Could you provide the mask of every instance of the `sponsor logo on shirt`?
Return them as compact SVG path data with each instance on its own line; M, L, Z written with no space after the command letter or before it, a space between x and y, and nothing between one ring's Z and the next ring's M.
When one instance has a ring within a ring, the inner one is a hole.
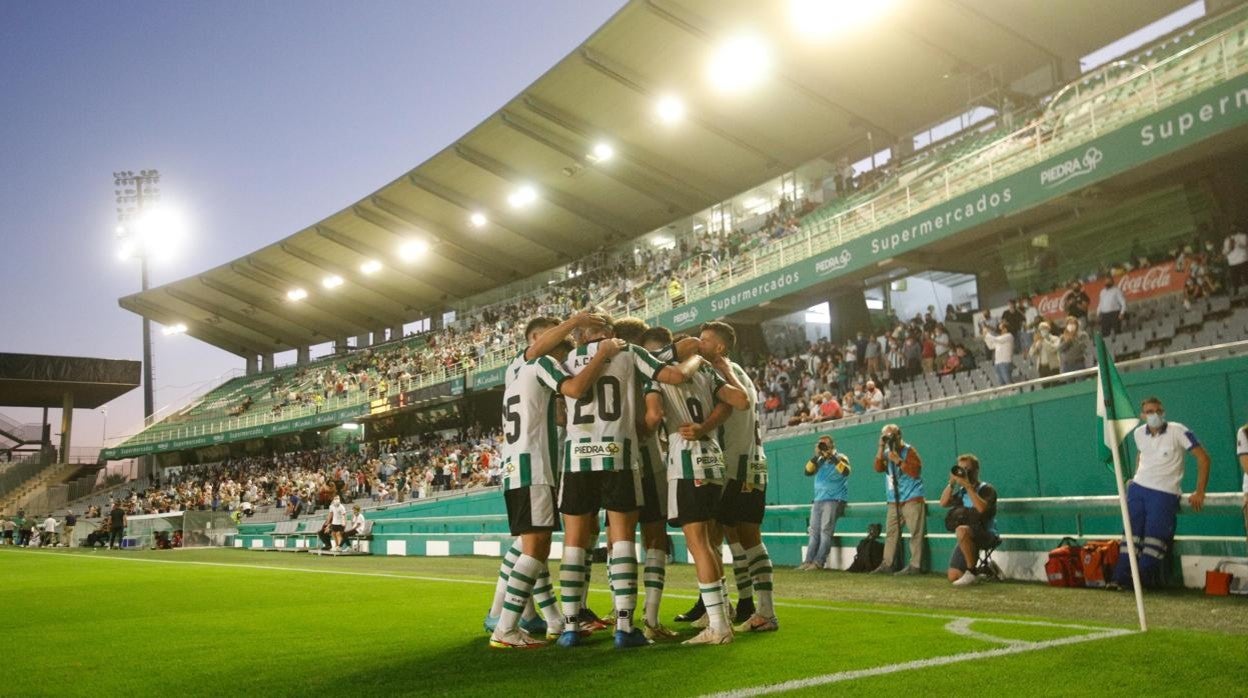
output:
M576 443L572 445L572 456L585 458L617 456L621 450L620 444L613 442L590 442L588 443Z

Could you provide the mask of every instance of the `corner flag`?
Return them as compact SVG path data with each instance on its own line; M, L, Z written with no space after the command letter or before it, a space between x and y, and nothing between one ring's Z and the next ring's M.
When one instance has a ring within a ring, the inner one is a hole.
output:
M1102 336L1098 334L1095 339L1098 369L1097 404L1096 409L1101 429L1101 437L1098 449L1102 461L1113 466L1118 494L1139 622L1141 631L1147 630L1135 540L1129 515L1123 473L1122 442L1139 423L1130 399L1105 344Z
M1098 369L1097 414L1099 418L1102 436L1099 452L1101 461L1109 465L1113 464L1115 452L1120 448L1122 442L1139 423L1133 406L1102 337L1098 334L1095 339Z

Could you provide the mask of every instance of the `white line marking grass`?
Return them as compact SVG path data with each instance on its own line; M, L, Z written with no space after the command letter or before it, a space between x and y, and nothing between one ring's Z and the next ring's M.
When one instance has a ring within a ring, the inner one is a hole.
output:
M797 690L871 677L1031 652L1135 634L1134 630L1032 620L987 617L977 618L957 615L871 608L842 607L805 603L776 601L778 607L836 612L860 613L948 620L944 628L951 633L1004 646L994 649L963 653L856 670L845 671L711 694L702 698L742 698ZM495 581L460 577L448 577L236 563L122 557L110 554L96 556L77 553L30 551L10 551L16 553L65 557L86 560L233 568L300 573L400 579L420 581L494 586ZM1087 631L1078 635L1035 642L998 637L972 629L971 625L977 621L1024 626L1059 628ZM664 594L668 598L695 599L696 595Z

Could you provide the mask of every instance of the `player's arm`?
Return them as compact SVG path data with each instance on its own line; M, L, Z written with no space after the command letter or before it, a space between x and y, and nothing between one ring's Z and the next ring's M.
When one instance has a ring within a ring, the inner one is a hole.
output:
M561 382L559 392L568 397L579 400L601 375L609 360L628 344L621 339L604 339L599 341L597 350L594 357L586 367L575 376Z
M718 387L714 395L718 401L716 408L721 404L727 404L730 408L738 410L748 409L749 405L749 399L743 388L728 383L724 383Z
M570 317L563 322L543 332L532 345L525 349L524 360L530 361L554 351L568 336L575 329L592 326L603 322L601 316L587 312L580 312Z
M663 383L677 385L686 382L699 368L703 360L699 354L694 354L674 366L663 366L654 376L655 380Z
M692 441L700 440L713 433L732 415L733 407L727 403L718 400L704 423L686 423L681 426L680 433L683 438Z
M749 399L747 389L730 365L725 356L709 362L725 384L717 389L716 394L717 398L729 404L736 409L749 409Z
M686 337L673 344L673 355L676 361L684 361L694 354L698 352L700 344L699 338L693 337Z
M661 394L652 391L645 394L645 413L644 422L646 427L650 432L654 432L662 422L664 415L663 403Z

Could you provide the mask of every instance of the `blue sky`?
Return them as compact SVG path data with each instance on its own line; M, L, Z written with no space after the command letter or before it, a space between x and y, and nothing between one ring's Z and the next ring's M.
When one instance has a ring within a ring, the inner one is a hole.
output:
M115 301L139 287L138 265L116 260L112 171L159 168L165 202L182 210L189 224L189 243L171 263L151 269L153 285L184 277L282 238L361 197L440 150L482 120L573 49L622 6L623 0L425 1L328 2L323 0L248 2L42 2L14 0L0 3L0 282L4 287L0 351L140 359L140 321ZM186 337L166 338L154 333L156 407L203 390L243 360ZM141 424L142 394L138 389L108 406L107 431L110 444ZM76 413L75 446L98 446L105 424L101 414L80 410ZM5 409L12 418L37 422L38 411Z

